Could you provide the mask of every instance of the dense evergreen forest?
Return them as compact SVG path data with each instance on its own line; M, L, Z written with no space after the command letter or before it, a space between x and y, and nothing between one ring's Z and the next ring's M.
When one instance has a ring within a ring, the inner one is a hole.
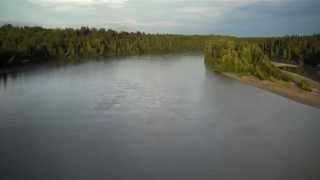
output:
M320 63L320 35L314 35L312 36L290 36L275 38L222 38L208 41L205 53L205 64L211 69L222 72L230 72L240 74L257 76L260 79L271 79L273 78L281 80L291 80L288 76L284 75L280 70L272 65L270 61L276 61L301 65L307 65L311 67L319 69Z
M29 62L64 60L69 61L84 57L101 56L125 56L130 55L155 54L189 52L203 52L205 43L209 36L192 36L161 34L147 34L139 32L132 33L124 32L118 32L111 30L99 29L83 27L79 29L46 29L39 27L14 27L10 25L5 25L0 28L0 67L5 68L11 66L23 64Z
M300 64L307 64L316 67L320 65L320 35L306 36L290 36L274 38L243 38L216 36L204 36L194 35L190 36L182 35L158 34L148 34L140 32L131 33L125 32L118 32L111 30L83 27L79 29L47 29L40 27L14 27L11 25L5 25L0 28L0 69L32 62L43 62L61 60L67 61L76 60L84 57L111 56L121 56L151 54L177 53L186 52L199 52L203 53L206 49L206 60L207 64L217 64L208 62L211 60L224 59L227 64L220 68L226 68L230 70L230 64L235 66L232 70L244 72L249 71L252 73L257 70L256 74L265 75L270 73L271 69L265 72L260 69L245 68L245 65L251 64L256 65L262 62L263 66L269 66L269 60ZM274 75L279 72L271 72Z
M301 64L299 65L307 64L312 66L316 66L320 64L320 35L306 36L299 36L289 36L274 38L252 38L244 39L250 42L257 43L262 49L265 53L271 59L275 61L280 61L290 63Z
M216 71L223 72L228 72L235 73L243 75L252 75L264 80L265 79L270 79L272 78L284 80L289 80L289 77L284 74L277 68L272 65L270 59L258 45L254 43L250 43L245 41L233 40L220 39L220 40L210 42L207 48L205 58L205 62L208 67Z

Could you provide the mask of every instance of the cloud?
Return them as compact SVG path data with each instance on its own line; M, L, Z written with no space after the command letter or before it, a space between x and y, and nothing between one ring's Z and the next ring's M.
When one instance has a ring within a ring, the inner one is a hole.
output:
M81 6L100 5L107 5L114 8L119 8L124 7L128 0L28 0L33 4L45 7L54 7L58 9L64 9L75 8Z
M210 0L0 0L0 20L6 22L20 22L18 24L34 25L34 24L52 27L73 27L86 26L95 27L114 28L118 30L154 32L173 33L196 34L213 34L211 33L242 35L248 36L253 35L272 35L302 33L308 33L319 32L320 28L318 21L320 14L318 10L320 6L320 0Z
M68 24L72 26L84 25L102 27L109 27L121 30L141 30L154 32L154 31L179 33L180 31L193 33L194 28L204 33L208 32L208 26L218 26L230 16L235 9L262 2L271 3L286 1L287 0L129 0L45 0L27 0L32 2L32 4L43 7L48 11L56 10L59 16L66 15L60 20L53 20L59 24ZM66 20L67 17L73 20L71 22Z

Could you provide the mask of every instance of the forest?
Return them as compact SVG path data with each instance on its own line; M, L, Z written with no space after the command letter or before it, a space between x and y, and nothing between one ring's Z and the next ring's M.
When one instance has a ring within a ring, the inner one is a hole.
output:
M207 42L205 53L205 64L211 69L222 72L229 72L246 75L252 75L257 77L260 79L271 79L273 78L281 80L290 80L288 76L284 75L280 70L272 65L270 61L282 62L292 64L296 64L300 66L308 66L312 68L319 69L320 59L320 35L314 35L312 36L290 36L274 38L226 38L214 39Z
M154 54L193 52L203 52L205 43L209 36L199 36L197 35L191 36L164 34L148 34L141 32L130 33L126 32L118 32L111 30L83 27L79 29L47 29L40 27L14 27L11 25L5 25L0 28L0 69L32 62L54 61L58 60L71 61L86 57L109 56L126 56L131 55Z
M314 67L319 67L320 61L320 35L304 36L293 36L262 38L240 38L228 36L200 35L151 34L140 32L118 32L111 30L82 27L78 29L48 29L40 27L15 27L11 25L3 25L0 29L0 68L5 68L22 65L28 63L44 62L61 60L66 61L72 61L87 57L99 57L139 55L148 54L161 54L191 52L205 53L206 60L207 64L218 64L208 61L220 59L219 63L226 63L218 69L226 69L230 71L240 71L243 73L254 73L261 78L267 75L278 76L279 71L274 70L269 63L270 60L297 64L300 65L308 65ZM268 70L263 71L264 67Z
M231 40L219 39L221 40L210 42L210 46L207 48L205 56L205 64L211 69L221 72L228 72L235 73L243 75L252 75L257 77L263 80L272 78L284 80L289 80L289 77L284 74L277 68L272 65L270 59L264 52L257 44L243 41L239 41Z
M261 80L270 80L272 81L277 80L294 83L303 90L312 91L313 82L304 79L300 77L298 79L293 77L272 64L272 61L282 62L292 64L296 64L300 66L308 66L319 72L319 60L320 56L319 35L315 35L313 36L308 36L304 37L296 36L279 38L257 39L224 39L224 38L208 41L205 53L205 63L208 68L217 72L236 74L242 76L253 76Z
M288 63L292 63L302 65L307 64L305 65L318 66L320 63L319 59L320 55L320 34L316 34L311 36L300 36L298 35L281 37L265 38L252 38L244 39L250 42L253 42L259 45L265 53L271 59L275 61L280 61Z

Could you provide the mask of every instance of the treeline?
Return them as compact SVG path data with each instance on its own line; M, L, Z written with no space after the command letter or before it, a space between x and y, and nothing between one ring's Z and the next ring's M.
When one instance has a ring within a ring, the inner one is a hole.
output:
M261 47L255 43L253 43L237 39L229 40L231 39L220 39L218 40L211 41L206 49L205 58L205 63L207 66L209 68L219 72L227 72L234 73L242 75L251 75L263 80L268 79L278 79L287 81L291 78L284 74L277 68L272 65L269 57L266 55Z
M130 55L155 54L189 52L203 52L207 40L209 36L192 36L161 34L147 34L139 32L132 33L124 32L118 32L111 30L99 29L83 27L79 29L45 29L41 27L14 27L10 25L5 25L0 28L0 67L6 67L13 65L22 64L28 62L46 61L59 59L72 60L83 57L102 56L125 56Z
M239 46L246 46L240 49L245 49L249 46L254 46L256 50L254 52L261 50L270 60L277 61L300 64L307 64L315 67L320 66L320 35L306 36L290 36L274 38L241 38L217 36L201 36L195 35L191 36L163 34L148 34L141 32L130 33L126 32L118 32L111 30L83 27L79 29L47 29L40 27L14 27L10 25L5 25L0 28L0 68L23 64L27 62L50 61L62 60L69 61L85 57L104 56L121 56L151 54L160 54L190 52L203 52L206 46L210 49L214 50L215 48L222 49L230 48L230 51L235 52L239 51ZM232 47L226 47L227 41L236 42L236 49ZM210 56L207 51L207 58Z
M318 66L320 63L320 35L306 36L301 36L295 35L297 36L289 36L274 38L251 38L245 39L251 42L253 42L258 44L269 58L275 61L287 62L288 63L293 63L301 65L305 64L313 66Z
M208 67L217 71L226 72L230 72L239 74L252 75L262 79L272 79L272 78L284 80L289 80L287 76L283 74L280 70L272 65L270 61L275 61L288 63L292 63L300 65L308 65L316 68L320 68L320 35L314 35L312 36L289 36L274 38L222 38L209 41L205 54L205 62Z

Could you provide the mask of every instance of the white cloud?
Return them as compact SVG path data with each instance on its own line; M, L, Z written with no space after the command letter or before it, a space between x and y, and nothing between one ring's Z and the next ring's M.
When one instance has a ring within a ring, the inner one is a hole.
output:
M32 3L36 5L38 5L46 7L55 7L59 9L66 9L79 6L99 5L107 5L111 7L116 8L124 7L128 0L28 0Z
M129 0L45 0L26 0L33 4L45 8L46 12L56 11L53 14L57 16L50 16L49 19L59 26L71 26L86 25L100 27L108 27L120 30L126 30L130 31L138 30L176 32L183 29L183 32L189 29L194 29L198 27L211 27L218 26L228 19L239 8L252 5L256 3L262 3L280 4L289 0ZM42 21L48 21L48 18L47 19Z

